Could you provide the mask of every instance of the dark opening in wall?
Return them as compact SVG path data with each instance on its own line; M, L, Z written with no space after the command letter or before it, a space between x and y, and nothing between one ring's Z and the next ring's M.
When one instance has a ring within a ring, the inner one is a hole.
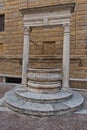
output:
M6 83L16 83L20 84L21 82L21 78L18 78L6 77Z
M5 29L4 30L5 26L5 15L4 14L0 14L0 32L3 32Z

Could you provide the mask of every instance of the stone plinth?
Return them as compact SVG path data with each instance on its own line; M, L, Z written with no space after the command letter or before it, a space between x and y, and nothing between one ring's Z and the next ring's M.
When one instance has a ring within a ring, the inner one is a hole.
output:
M46 94L34 93L27 90L29 89L22 87L24 86L18 86L18 88L14 88L16 89L10 91L6 93L5 98L5 102L8 108L9 107L11 109L20 113L31 115L58 115L63 114L72 113L79 109L82 105L84 101L84 99L79 93L74 91L69 91L71 90L67 91L61 90L60 92L52 94Z
M73 91L70 89L64 90L66 89L62 89L60 81L60 77L61 77L60 73L60 69L45 68L43 69L35 69L29 68L27 76L27 87L25 87L22 85L21 85L10 91L6 93L5 98L6 105L13 110L18 112L30 115L53 115L58 114L56 115L70 113L75 111L79 109L82 106L84 99L78 92Z

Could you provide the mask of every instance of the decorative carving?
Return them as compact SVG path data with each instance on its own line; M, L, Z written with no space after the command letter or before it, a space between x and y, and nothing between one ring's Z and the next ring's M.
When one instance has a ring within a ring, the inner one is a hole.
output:
M44 17L46 18L43 18L43 22L44 24L48 24L48 17Z
M64 33L70 33L70 23L67 23L63 24L64 29Z
M28 26L24 26L24 33L25 35L29 35L31 30L32 29Z
M45 91L49 93L50 93L50 90L52 90L52 92L58 92L58 89L59 91L61 87L60 76L61 78L60 73L60 69L45 68L43 69L33 69L29 68L29 72L27 76L28 80L28 87L29 91L38 92L36 91L41 92L45 92Z
M60 79L60 75L57 73L53 74L55 73L37 73L39 72L35 73L30 72L29 74L28 72L28 78L29 80L40 81L44 81L45 82L50 81L48 82L53 81L54 81L54 82L59 80Z
M53 10L51 11L49 7L48 10L47 9L46 11L44 7L44 12L42 11L41 10L39 13L37 9L34 13L34 10L30 12L28 12L28 14L25 14L23 21L25 23L23 24L31 27L40 26L55 25L60 25L66 23L70 23L71 13L70 12L70 8L68 8L61 10L62 9L54 11Z

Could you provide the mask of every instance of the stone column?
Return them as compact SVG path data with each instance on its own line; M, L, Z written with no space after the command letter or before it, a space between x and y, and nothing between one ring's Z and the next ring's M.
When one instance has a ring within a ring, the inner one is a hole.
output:
M29 60L29 37L30 27L24 26L24 39L23 52L23 57L22 70L22 85L27 86L27 72Z
M63 49L63 76L62 87L64 88L61 88L65 90L69 89L69 72L70 58L70 24L65 24L64 27L64 36Z

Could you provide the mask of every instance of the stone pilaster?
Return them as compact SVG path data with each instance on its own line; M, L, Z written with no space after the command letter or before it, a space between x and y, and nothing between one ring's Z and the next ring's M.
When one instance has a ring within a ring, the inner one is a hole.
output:
M70 58L70 24L65 24L64 27L64 37L63 50L63 77L62 86L63 88L61 89L69 89L69 72Z
M26 86L27 84L27 72L29 60L29 37L30 31L30 27L24 26L24 39L23 52L23 59L22 72L22 85Z

